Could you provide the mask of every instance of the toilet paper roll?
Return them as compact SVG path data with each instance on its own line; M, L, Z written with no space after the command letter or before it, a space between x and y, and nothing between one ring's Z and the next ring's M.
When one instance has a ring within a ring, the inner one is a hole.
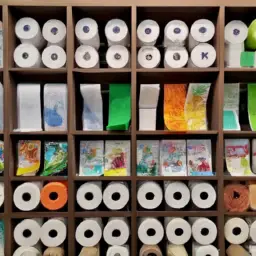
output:
M231 244L231 246L230 244L226 251L227 256L253 256L243 248L243 246Z
M56 69L64 67L66 63L66 52L59 46L55 45L51 45L51 46L46 47L42 53L42 61L43 63L47 68Z
M139 255L140 256L152 256L150 255L157 256L161 256L163 255L159 246L157 245L143 245L140 250Z
M43 36L46 41L48 41L48 45L47 46L53 45L57 45L63 48L65 47L66 43L66 26L62 21L55 19L49 19L44 25L42 31Z
M15 64L19 67L22 68L36 68L41 67L42 64L41 59L40 53L37 48L33 45L32 44L22 43L15 48L13 56Z
M245 49L244 45L244 41L243 43L233 44L231 44L225 43L225 66L234 68L241 67L240 60L242 51L243 53Z
M0 130L3 130L4 128L4 92L3 85L0 81ZM0 172L3 172L3 166L0 167ZM4 148L3 147L3 146L1 147L1 142L0 144L0 148ZM0 162L1 162L2 159L2 161L3 163L3 159L0 158L1 159ZM0 156L3 155L0 152Z
M110 245L119 245L119 246L123 245L128 241L130 234L130 230L129 226L128 221L126 218L118 217L116 218L109 218L108 222L105 227L103 233L103 237L106 243L107 243Z
M161 186L157 183L153 181L148 181L146 182L142 182L138 187L137 196L137 200L140 206L146 209L154 209L158 207L161 203L163 199L163 194Z
M88 256L86 255L93 256L100 256L100 248L98 243L97 245L96 245L92 247L83 247L79 254L79 256Z
M128 256L130 255L129 246L121 246L113 245L115 246L111 246L108 248L106 256Z
M256 218L246 218L246 222L248 223L249 227L249 236L251 240L255 243L256 243Z
M42 225L40 235L41 233L41 240L44 245L48 247L57 247L61 245L65 240L67 236L67 231L66 220L63 218L51 218Z
M99 55L97 51L96 51L94 47L87 45L82 45L78 47L75 53L75 61L77 65L81 68L99 68L100 66L99 59Z
M194 242L193 241L192 248L192 255L195 256L219 256L219 252L217 248L215 246L211 245L203 245L203 246Z
M107 63L110 68L126 68L130 67L130 54L127 48L121 45L114 45L110 47L109 47L106 54L106 59Z
M137 28L137 34L138 42L138 46L154 46L159 36L160 32L160 28L157 22L153 20L148 19L143 21L142 21Z
M141 47L138 53L138 64L140 68L155 68L159 66L161 58L160 52L156 47L152 46L144 46L142 47Z
M185 47L168 47L165 52L164 59L164 67L167 68L180 68L185 67L188 61L189 55L188 57L188 53Z
M216 59L216 52L215 48L211 45L207 43L201 43L194 47L194 48L191 53L191 59L193 63L196 67L202 68L206 68L212 66L214 63Z
M188 27L185 22L184 22L180 20L172 20L165 26L164 33L164 47L175 46L184 46L185 44L185 42L188 36L189 31Z
M47 248L44 252L43 256L53 256L51 255L60 256L64 256L65 254L65 252L63 248L61 247L51 247Z
M120 210L124 208L127 204L129 200L129 191L128 184L124 182L110 182L105 189L103 193L103 201L107 208L111 210Z
M0 207L2 207L4 203L5 196L4 195L4 184L2 181L0 184Z
M13 196L13 200L14 204L19 210L24 211L30 211L36 209L40 203L40 191L42 187L42 183L38 182L25 182L17 187L14 192Z
M192 201L198 208L205 209L211 208L215 203L217 198L216 191L212 185L210 183L206 182L189 182L189 186L191 193L191 197Z
M98 244L102 236L102 220L99 218L86 218L77 226L75 236L77 242L82 246L90 247L94 246Z
M99 35L97 22L93 19L89 18L84 18L80 20L79 20L76 25L75 28L75 33L77 38L80 43L81 44L88 45L93 47L97 50L99 49L100 45L100 39Z
M226 43L231 44L240 44L244 42L247 37L248 33L248 28L245 23L239 20L232 20L234 21L230 21L225 27L224 33L225 41Z
M192 233L194 240L198 243L202 245L208 245L214 242L217 236L217 228L215 224L212 220L205 218L190 217L189 220L192 226Z
M44 46L45 42L45 41L42 35L40 27L38 23L35 19L29 17L25 17L18 20L15 26L15 32L16 36L20 39L21 43L25 43L34 45L36 48L40 49Z
M165 220L165 227L167 239L168 239L170 243L177 245L181 245L187 243L191 237L192 233L191 227L189 223L185 220L182 218L176 218L166 217Z
M184 245L177 245L171 244L167 244L166 253L167 256L188 256L188 254Z
M248 239L249 235L249 227L245 220L244 220L241 218L231 218L227 220L224 227L224 231L225 239L229 242L233 244L241 244L245 242Z
M180 209L185 207L189 202L190 200L190 192L188 186L181 182L165 182L165 195L164 195L166 203L169 207L176 209Z
M92 210L98 208L102 201L102 183L97 181L93 181L95 182L87 182L80 186L77 191L76 198L77 202L81 208L85 209L86 210Z
M142 243L146 244L147 245L155 245L157 244L163 239L164 235L164 229L161 223L158 219L154 218L141 218L140 223L138 229L138 236Z
M139 109L139 130L142 131L151 131L156 130L156 108L152 109Z
M14 256L22 256L26 255L31 256L42 256L42 254L40 250L34 247L26 246L20 246L22 247L18 247L15 251L13 255Z
M37 244L39 242L40 238L41 231L42 219L23 219L19 224L18 223L14 229L14 239L17 244L21 246L33 246Z
M121 45L126 46L130 45L130 37L127 25L123 20L119 19L113 19L109 21L108 22L105 27L105 35L107 39L108 43L108 46L117 45Z

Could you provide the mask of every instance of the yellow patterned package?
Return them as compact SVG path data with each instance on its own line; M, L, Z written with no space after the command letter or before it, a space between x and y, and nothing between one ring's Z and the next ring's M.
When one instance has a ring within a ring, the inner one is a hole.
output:
M186 97L186 87L188 87L184 84L165 84L164 87L164 118L165 126L169 129L167 130L178 131L186 131L187 129L187 125L185 121L184 112L184 108Z
M207 101L211 84L209 83L190 83L186 99L185 106L185 119L187 123L187 126L188 130L207 130Z

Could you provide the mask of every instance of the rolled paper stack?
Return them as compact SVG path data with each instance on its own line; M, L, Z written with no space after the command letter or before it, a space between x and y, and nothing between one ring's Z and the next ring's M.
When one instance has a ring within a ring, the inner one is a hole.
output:
M166 253L167 256L188 256L188 254L184 245L177 245L171 244L167 244L167 248Z
M59 247L50 247L52 248L47 248L44 252L43 256L53 256L51 255L60 256L64 256L65 254L65 252L63 248Z
M232 244L227 248L226 252L227 256L250 256L252 255L241 246L241 245Z
M118 256L116 255L124 256L128 256L130 255L129 246L127 245L122 246L114 245L108 248L106 256Z
M256 191L256 184L249 184L249 204L251 209L255 211L256 211L256 197L255 199Z
M79 252L79 256L100 256L100 250L99 245L96 245L92 247L83 247L80 253Z
M143 245L140 250L139 255L140 256L148 256L152 255L159 256L163 256L163 255L159 246L157 245Z

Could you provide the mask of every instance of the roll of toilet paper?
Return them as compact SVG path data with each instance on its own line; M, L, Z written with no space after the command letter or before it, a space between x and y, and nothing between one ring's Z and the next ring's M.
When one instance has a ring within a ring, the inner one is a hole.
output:
M21 246L33 246L37 244L39 242L40 238L41 231L42 219L23 219L19 224L18 223L14 229L14 239L17 244Z
M119 245L119 246L123 245L128 241L130 234L130 230L129 226L128 221L126 218L118 217L114 218L109 218L108 222L105 227L103 233L103 237L106 243L107 243L110 245Z
M145 245L145 244L140 248L139 255L140 256L163 256L163 252L162 254L160 247L157 245Z
M32 44L22 43L15 48L13 56L15 64L19 67L22 68L37 68L42 66L42 63L40 53L37 48L33 45Z
M25 182L17 187L14 192L13 196L13 200L14 204L19 210L24 211L30 211L36 209L40 203L40 192L42 187L42 183L40 182Z
M246 24L240 20L232 20L234 21L230 21L225 27L224 33L225 41L226 43L231 44L239 44L244 43L245 39L247 38L248 32L248 28Z
M109 46L116 45L121 45L126 46L130 45L130 36L127 24L122 20L120 19L113 19L109 21L108 22L105 27L105 35L107 39L108 43Z
M102 220L99 218L86 218L77 226L75 236L77 242L82 246L90 247L94 246L98 244L102 236Z
M129 246L121 246L113 245L115 246L111 246L108 248L106 256L128 256L130 255Z
M35 19L29 17L25 17L18 20L15 26L15 32L16 36L20 39L21 43L31 44L35 46L36 48L40 49L44 46L45 42L45 41L42 35L40 27L38 23Z
M130 54L127 48L121 45L114 45L110 47L109 47L106 54L106 59L107 63L110 68L126 68L130 67Z
M156 47L152 46L144 46L142 47L141 47L138 53L138 64L140 68L155 68L159 66L161 58L160 52Z
M82 45L78 47L75 53L75 61L77 65L81 68L99 68L100 66L99 59L99 55L97 51L96 51L94 47L87 45Z
M249 236L251 240L255 243L256 243L256 218L246 218L246 222L248 223L250 231L249 232Z
M140 221L138 229L138 236L142 243L146 244L147 245L155 245L157 244L163 239L164 235L164 229L161 223L158 219L154 218L142 218Z
M198 208L205 209L211 208L215 203L217 198L216 191L212 185L210 183L206 182L189 182L189 186L191 193L191 198L193 202Z
M188 186L181 182L165 182L165 195L164 195L166 203L169 207L176 209L180 209L185 207L189 202L190 200L190 192Z
M0 130L4 130L4 92L3 85L0 81ZM3 172L3 166L1 166L0 171L1 172ZM3 158L1 161L3 162ZM1 142L0 144L1 146Z
M52 69L56 69L64 67L66 63L66 52L59 46L55 45L51 45L51 46L46 47L42 53L42 61L45 66Z
M191 50L200 43L205 43L211 40L213 37L215 33L215 27L212 21L205 19L199 19L193 23L190 30L189 41L189 51L193 51Z
M77 189L76 200L80 207L86 210L92 210L98 208L102 201L102 183L99 181L95 181L93 182L87 182L80 186L78 190Z
M180 20L172 20L165 26L164 33L164 47L175 46L184 46L189 33L189 31L188 27L185 22L184 22Z
M189 56L187 51L185 47L168 47L165 52L164 59L164 67L167 68L180 68L185 67L188 61Z
M62 21L55 19L50 19L45 23L43 27L42 32L44 39L48 42L48 46L53 45L57 45L63 48L65 47L66 43L66 26Z
M241 67L241 66L240 60L242 52L245 50L244 43L235 44L231 44L225 43L225 66L228 67L236 68L237 67Z
M5 196L4 195L4 183L2 182L0 182L0 207L2 207L4 203Z
M219 252L217 248L215 246L211 245L201 245L194 242L193 241L192 248L192 255L195 256L219 256Z
M170 243L177 245L181 245L187 243L191 237L192 233L191 227L189 223L185 220L182 218L176 218L166 217L165 220L165 226L167 239L168 239Z
M111 210L120 210L124 208L127 204L129 200L129 191L128 184L124 182L110 182L105 189L103 193L103 201L107 208Z
M67 236L67 231L66 220L63 218L51 218L42 225L41 232L40 231L41 236L41 240L44 245L48 247L57 247L61 245L65 240Z
M31 256L42 256L42 254L40 250L35 247L25 246L20 246L22 247L18 247L14 252L13 256L22 256L26 255Z
M166 255L169 256L188 256L187 250L186 249L184 245L176 245L167 243L166 250Z
M215 48L211 45L207 43L201 43L194 47L194 48L191 53L191 59L193 63L196 67L202 68L206 68L212 66L214 63L216 59L216 52Z
M137 28L137 34L138 42L138 46L153 46L155 45L160 33L160 28L157 22L153 20L148 19L143 21L142 21Z
M194 240L202 245L208 245L214 242L217 236L217 228L214 222L211 220L207 218L190 217L189 220L189 221L192 226L192 233Z
M145 182L141 182L143 183L139 184L137 194L137 200L140 206L146 209L154 209L158 207L161 203L163 199L163 194L161 186L156 182L152 181L149 181Z
M97 22L93 19L89 18L84 18L80 20L79 20L76 25L75 28L75 33L77 38L80 43L81 44L88 45L93 47L97 50L99 49L100 45L100 40Z

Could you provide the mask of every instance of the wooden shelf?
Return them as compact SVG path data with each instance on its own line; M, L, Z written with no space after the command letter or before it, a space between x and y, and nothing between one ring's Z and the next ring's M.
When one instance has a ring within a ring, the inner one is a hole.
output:
M250 216L252 217L256 217L256 212L225 212L225 215L229 216L233 216L235 217L239 216L242 217L246 217Z
M12 212L11 217L12 219L16 219L33 218L51 218L60 217L67 218L69 216L68 212L52 212L46 211L48 212ZM25 213L25 217L24 215Z
M205 211L199 210L201 211L137 211L137 216L142 217L181 217L203 217L201 216L207 217L211 217L218 216L218 211Z
M132 180L132 177L130 176L76 176L74 179L74 180L79 181L89 181L93 180L106 181L128 181Z
M24 182L29 181L63 181L68 180L68 177L62 176L46 176L48 177L42 176L13 176L12 178L11 176L11 181L20 181Z
M81 212L76 212L75 215L76 218L86 218L94 216L95 217L131 217L132 213L129 211L85 211Z
M254 131L225 131L223 132L225 137L226 138L230 137L235 138L243 138L252 137L256 137L256 132Z
M67 69L65 68L56 69L42 68L10 68L9 71L14 73L27 75L36 74L40 75L53 74L63 74L67 73Z
M227 72L256 72L256 68L246 68L242 67L240 68L225 68L224 71Z
M145 72L146 73L157 73L155 72L164 73L177 72L186 73L191 72L195 73L206 72L218 72L219 70L220 69L216 67L212 67L210 68L176 68L170 69L160 68L146 69L142 68L138 68L135 70L139 73Z
M137 131L136 134L139 135L152 135L150 136L159 135L175 135L179 136L194 135L217 135L218 133L218 131L217 130L203 131L177 131L161 130L157 130L155 131Z
M35 131L27 132L15 131L11 131L10 134L13 135L40 135L38 136L51 135L56 136L60 135L64 136L62 135L66 135L69 133L66 131Z
M131 72L131 69L129 68L119 69L107 68L91 69L75 68L74 67L73 72L84 73L127 73Z
M229 181L253 181L251 180L256 181L256 176L230 176L224 175L224 180Z
M138 176L137 175L136 180L141 181L155 181L153 180L162 181L184 181L193 180L198 181L203 180L205 181L209 180L209 181L213 180L218 180L218 177L216 176Z
M89 135L98 136L109 136L107 135L112 136L131 136L131 132L129 131L76 131L72 133L75 135L86 135L91 136Z

